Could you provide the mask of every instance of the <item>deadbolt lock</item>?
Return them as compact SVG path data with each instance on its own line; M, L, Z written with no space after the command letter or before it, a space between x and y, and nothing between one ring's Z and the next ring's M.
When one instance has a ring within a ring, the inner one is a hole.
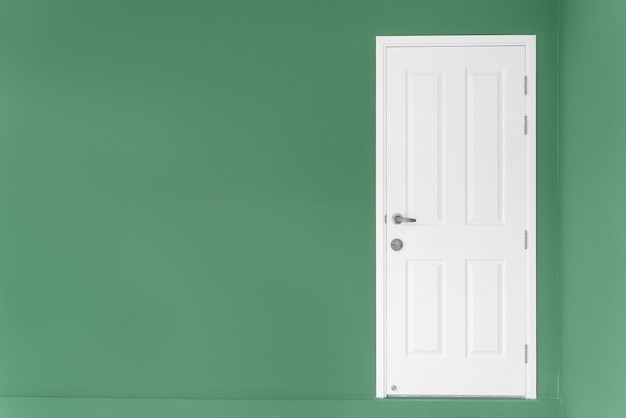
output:
M403 248L403 244L402 240L396 238L391 241L391 247L394 251L398 251L402 249Z

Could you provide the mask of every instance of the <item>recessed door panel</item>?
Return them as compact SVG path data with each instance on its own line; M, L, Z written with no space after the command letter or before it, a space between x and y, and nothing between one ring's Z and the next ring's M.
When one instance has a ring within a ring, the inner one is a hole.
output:
M503 98L504 69L498 69L490 71L467 70L467 77L466 81L467 91L466 95L467 127L467 216L468 224L503 224L503 201L504 149L503 133L504 123L503 119L506 103Z
M444 274L442 261L434 261L410 260L407 264L406 290L407 294L407 355L443 355L443 335L444 323L443 313L444 307L443 284Z
M423 224L438 224L442 223L444 193L443 188L443 114L442 110L443 74L439 72L427 72L407 71L407 78L407 187L407 204L406 213L412 213Z
M481 260L468 260L467 265L467 281L466 285L467 299L467 311L466 315L467 321L467 356L484 355L503 355L504 332L504 321L505 303L503 290L504 282L504 260L487 261Z

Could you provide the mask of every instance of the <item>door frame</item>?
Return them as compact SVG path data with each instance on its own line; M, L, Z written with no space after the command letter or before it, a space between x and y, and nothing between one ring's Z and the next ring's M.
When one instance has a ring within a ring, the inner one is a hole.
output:
M386 346L386 266L385 187L386 169L385 165L386 149L385 126L386 104L384 98L385 85L386 51L388 47L414 46L418 47L453 46L524 46L526 54L527 91L526 100L527 129L526 194L527 255L526 260L526 330L527 352L526 377L526 399L536 399L536 380L537 376L536 341L536 35L474 35L470 36L376 36L376 217L375 221L376 229L376 398L387 398L385 350Z

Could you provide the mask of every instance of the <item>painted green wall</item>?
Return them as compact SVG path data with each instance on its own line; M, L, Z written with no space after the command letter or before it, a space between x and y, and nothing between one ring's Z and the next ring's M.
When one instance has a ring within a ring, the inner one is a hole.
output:
M626 33L624 24L626 17L626 2L619 0L561 0L561 43L560 136L562 243L561 263L562 267L562 392L566 418L610 418L626 416L626 302L626 267L623 262L626 251L626 190L624 183L626 168L626 128L624 124L626 88Z
M558 372L557 63L557 0L454 0L278 1L2 0L0 12L0 396L327 400L334 414L362 415L378 411L386 415L444 417L462 410L466 417L554 416L558 408ZM539 402L374 401L374 36L422 34L508 34L538 34L538 223ZM193 416L219 411L239 417L251 402L196 403L176 416ZM3 399L0 408L17 416L37 416L31 404ZM290 408L315 411L311 403L268 403L289 413ZM42 410L60 417L68 414L45 403ZM145 410L147 416L161 410L157 403Z

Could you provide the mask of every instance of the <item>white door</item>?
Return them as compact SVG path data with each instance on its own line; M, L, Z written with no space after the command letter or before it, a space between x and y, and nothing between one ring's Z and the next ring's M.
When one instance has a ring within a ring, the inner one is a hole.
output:
M384 89L384 130L385 292L385 380L387 396L526 396L527 328L527 214L526 55L525 46L402 46L385 48Z

